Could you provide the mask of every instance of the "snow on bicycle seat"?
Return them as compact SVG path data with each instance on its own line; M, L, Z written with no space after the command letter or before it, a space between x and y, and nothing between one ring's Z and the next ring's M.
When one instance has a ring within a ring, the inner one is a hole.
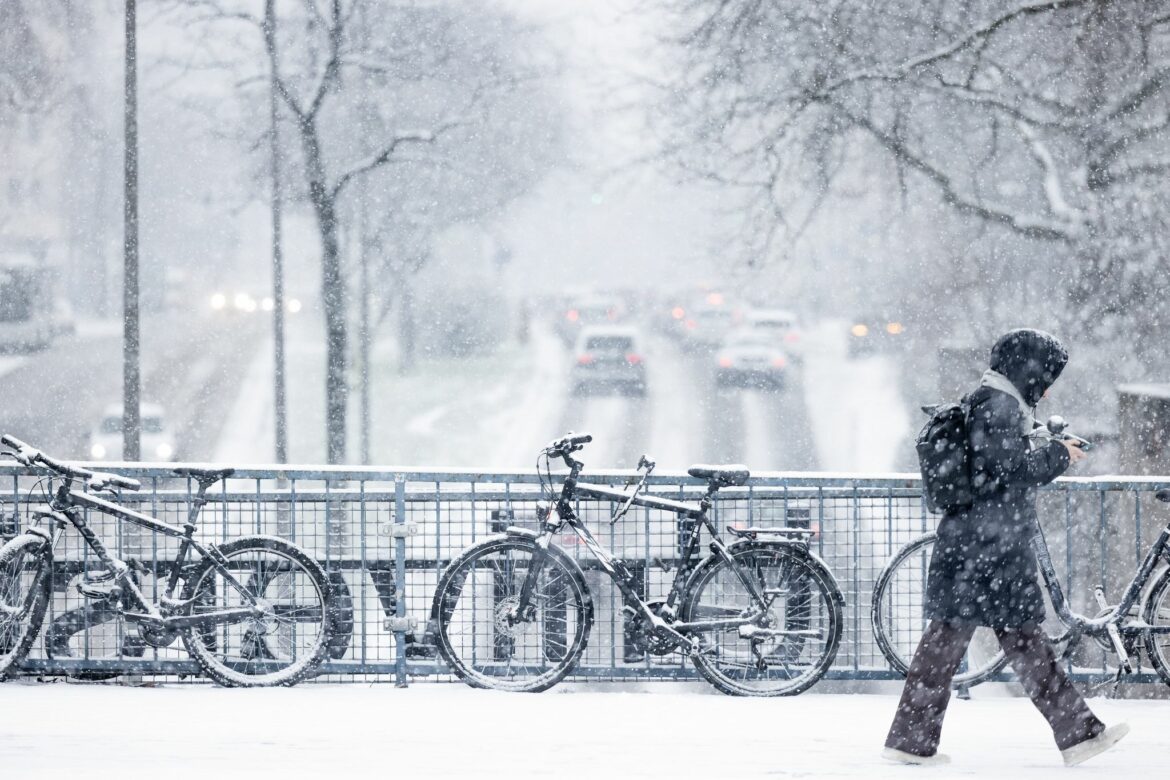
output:
M697 464L688 469L688 475L700 479L704 479L722 486L741 486L746 484L750 476L750 472L746 466L741 464L719 465Z
M226 478L232 476L235 472L235 468L221 468L217 469L192 467L179 467L172 470L176 475L206 480L217 480Z

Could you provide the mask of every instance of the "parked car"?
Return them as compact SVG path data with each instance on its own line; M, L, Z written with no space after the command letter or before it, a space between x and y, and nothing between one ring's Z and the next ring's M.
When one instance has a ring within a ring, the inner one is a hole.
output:
M621 302L615 298L605 297L585 297L568 301L556 324L556 330L566 345L574 345L582 331L588 327L619 323L623 318L623 308Z
M778 390L783 387L788 366L788 358L775 342L770 335L751 328L742 328L731 332L716 355L716 384L721 387L731 386Z
M141 458L146 461L171 461L175 459L176 451L175 437L166 422L164 409L158 404L142 403L140 407L141 428L140 437ZM90 457L94 460L121 460L123 448L122 423L123 419L123 406L115 404L107 407L99 424L90 435Z
M777 309L751 309L744 316L744 326L766 337L774 344L782 349L789 358L798 361L802 358L803 336L797 316L792 311Z
M854 358L900 349L906 340L906 326L900 319L889 314L879 313L870 313L854 320L850 326L848 354Z
M638 334L633 328L616 326L595 326L584 329L578 338L575 349L575 361L571 369L570 386L574 396L599 391L618 391L627 395L644 396L646 392L646 368Z

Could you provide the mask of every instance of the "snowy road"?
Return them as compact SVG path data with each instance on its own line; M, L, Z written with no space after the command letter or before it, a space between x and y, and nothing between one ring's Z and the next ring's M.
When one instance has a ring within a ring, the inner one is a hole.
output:
M62 684L8 684L1 689L5 704L0 724L0 774L7 780L74 777L85 778L164 777L176 779L400 777L405 778L755 778L794 777L887 779L933 777L1066 778L1101 778L1159 776L1170 740L1170 709L1165 701L1091 700L1091 707L1109 723L1127 719L1134 731L1117 749L1074 770L1064 769L1044 722L1025 699L976 694L974 700L953 702L941 745L954 761L949 767L927 769L886 764L877 757L896 702L894 695L809 694L776 700L725 697L696 685L660 683L603 690L566 685L541 695L505 694L445 684L416 684L403 691L387 685L303 685L294 689L235 690L179 685L154 689Z
M568 430L589 431L596 438L581 456L591 469L632 467L643 452L649 452L663 469L681 469L696 462L744 462L756 471L840 468L841 454L851 443L841 430L861 435L871 446L848 450L849 467L888 470L891 450L902 444L905 431L900 419L863 420L861 410L869 399L881 403L883 393L895 399L887 405L901 409L890 367L880 360L855 364L845 358L843 345L820 346L803 368L793 368L784 389L777 392L715 387L713 354L687 351L671 340L644 330L649 394L644 398L603 395L576 397L569 394L568 377L571 355L550 332L534 327L529 345L505 344L498 352L464 358L423 359L412 373L399 375L390 335L375 350L372 383L373 463L530 470L538 446ZM323 437L323 356L316 322L305 318L291 325L289 358L291 439L293 463L320 461ZM271 461L270 345L254 347L254 356L215 451L216 460L259 463ZM351 394L351 453L357 455L357 393ZM814 420L809 411L815 403L824 420Z
M143 401L162 403L177 441L179 459L202 460L211 458L224 415L238 393L241 375L251 359L261 326L259 318L215 319L167 314L145 315L142 322L142 365ZM105 327L59 340L46 351L7 361L0 376L0 429L65 458L87 459L88 435L99 424L104 407L122 400L122 349L120 329Z

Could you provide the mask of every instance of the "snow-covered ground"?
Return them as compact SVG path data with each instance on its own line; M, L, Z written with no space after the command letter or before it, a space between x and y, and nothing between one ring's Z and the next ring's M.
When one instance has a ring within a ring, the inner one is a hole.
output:
M4 701L0 730L0 775L4 778L122 778L129 775L172 779L401 777L406 778L750 778L795 777L884 779L933 777L1098 778L1160 776L1170 741L1170 709L1164 701L1091 700L1091 707L1109 723L1127 720L1134 730L1118 748L1071 771L1063 767L1043 720L1025 699L976 694L972 701L954 701L949 712L942 744L953 764L935 769L886 764L878 756L896 701L894 695L840 695L817 693L773 700L724 697L697 685L658 683L602 689L566 685L540 695L506 694L445 684L417 684L403 690L387 685L303 685L292 689L236 690L180 685L156 688L58 684L8 684L1 689Z

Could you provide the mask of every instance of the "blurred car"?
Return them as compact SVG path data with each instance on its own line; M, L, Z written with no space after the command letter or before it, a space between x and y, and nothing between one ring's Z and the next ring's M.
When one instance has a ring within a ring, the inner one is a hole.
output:
M615 326L593 326L582 330L575 347L575 361L571 369L570 385L573 395L581 395L598 391L616 390L627 395L644 396L646 392L646 376L645 361L640 348L640 339L634 328Z
M722 343L735 324L735 314L732 309L723 305L712 305L706 304L689 310L682 319L682 342L684 346L694 349L714 349Z
M802 359L802 333L796 314L790 311L778 309L752 309L745 314L743 322L744 326L768 338L777 346L783 349L788 357L796 361Z
M619 323L623 317L623 308L621 302L615 298L605 297L587 297L568 301L556 325L556 331L566 345L573 345L586 327Z
M716 355L716 384L721 387L734 386L777 390L783 387L789 360L769 334L745 327L731 332Z
M848 347L848 353L851 358L862 357L879 353L900 349L906 340L906 326L899 318L890 315L879 313L872 313L855 319L850 325Z
M274 308L274 299L270 296L255 296L245 291L240 291L230 294L226 292L218 291L210 296L209 303L211 310L216 313L224 315L236 314L243 315L252 314L258 312L271 312ZM302 310L303 304L299 298L291 296L285 296L284 303L286 312L290 314L297 314Z
M166 422L163 408L159 404L142 403L140 407L141 430L140 435L140 450L142 459L146 461L173 461L176 453L175 437ZM123 406L116 404L107 407L99 424L90 436L89 456L94 460L121 460L123 444L122 428Z

